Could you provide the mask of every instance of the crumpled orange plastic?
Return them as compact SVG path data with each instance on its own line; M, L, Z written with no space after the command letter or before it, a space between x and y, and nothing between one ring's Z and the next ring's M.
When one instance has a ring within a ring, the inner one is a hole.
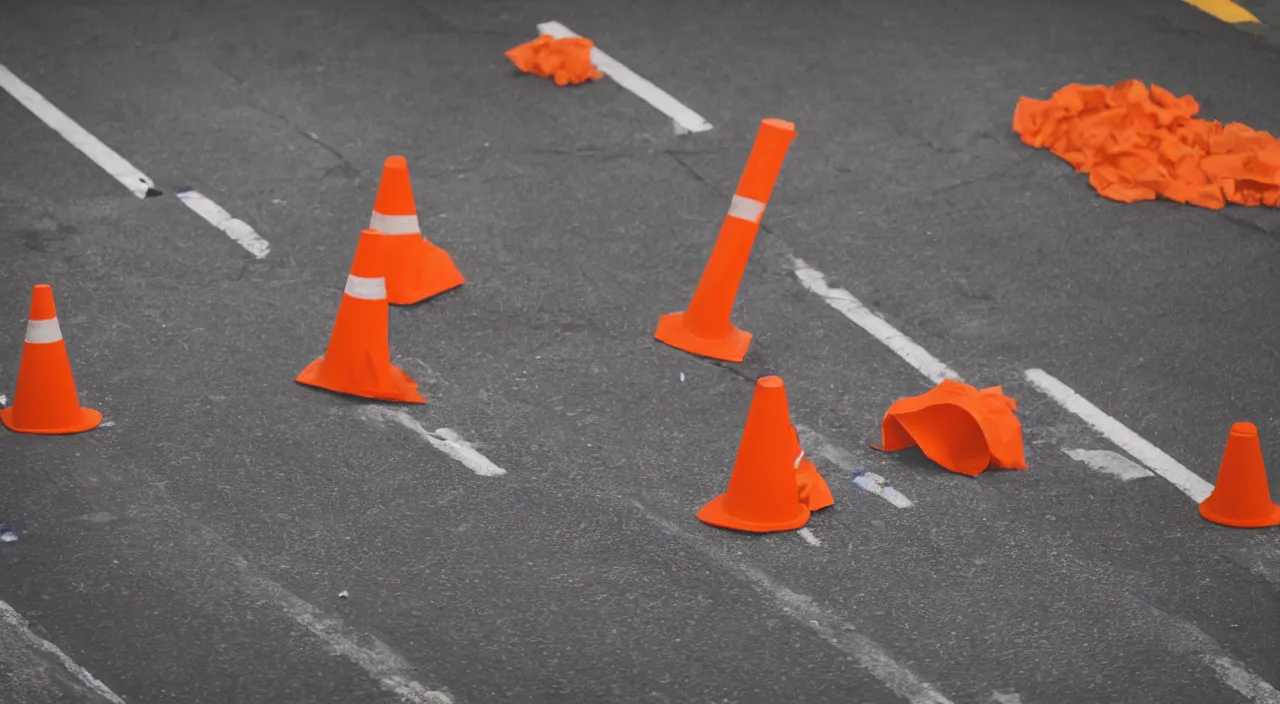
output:
M544 77L552 77L557 85L580 84L589 80L597 80L604 77L590 61L590 52L594 45L593 40L577 37L557 39L550 35L541 35L536 39L508 50L504 53L521 71Z
M1195 118L1201 106L1191 95L1176 97L1169 91L1153 84L1149 89L1139 80L1125 80L1113 86L1070 84L1045 101L1021 97L1013 115L1013 129L1028 146L1047 148L1081 172L1090 174L1090 183L1102 196L1125 203L1160 198L1220 210L1227 204L1280 206L1280 141L1266 131L1256 131L1240 123L1227 124Z
M1009 469L1027 469L1020 421L1014 414L1018 402L1003 395L1001 387L981 389L948 379L922 395L900 399L889 407L882 423L882 441L875 449L890 452L918 446L927 457L950 471L974 477L991 466Z

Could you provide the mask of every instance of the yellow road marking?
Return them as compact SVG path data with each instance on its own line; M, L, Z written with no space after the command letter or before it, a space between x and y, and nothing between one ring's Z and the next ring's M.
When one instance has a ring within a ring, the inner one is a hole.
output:
M1187 3L1225 22L1233 24L1248 23L1260 23L1259 19L1243 7L1230 0L1183 0Z

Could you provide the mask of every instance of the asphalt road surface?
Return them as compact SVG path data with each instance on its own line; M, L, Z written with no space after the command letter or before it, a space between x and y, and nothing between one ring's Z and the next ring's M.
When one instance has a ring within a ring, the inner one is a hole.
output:
M1026 369L1041 369L1199 477L1212 483L1231 423L1256 422L1279 485L1280 212L1108 202L1054 155L1022 145L1009 127L1018 96L1046 97L1061 85L1140 78L1201 99L1205 116L1280 131L1280 48L1176 0L806 2L285 0L273 3L125 0L5 4L0 10L0 64L154 181L161 195L140 199L11 96L0 93L0 392L12 394L32 283L53 284L83 403L105 413L103 428L65 438L0 433L0 519L21 532L0 554L0 703L598 702L1011 704L1280 702L1280 533L1228 529L1200 519L1193 499L1027 381ZM426 236L449 251L469 280L462 288L391 314L392 355L424 387L426 407L367 403L293 383L326 343L359 230L366 225L385 156L407 157ZM1031 471L952 475L911 452L885 456L867 447L888 404L933 383L795 275L800 259L974 385L1000 386L1019 402ZM684 307L705 262L761 118L793 120L797 129L733 316L756 337L744 364L713 364L653 341L657 316ZM807 447L838 500L799 533L741 535L701 524L693 514L725 486L757 376L781 374ZM707 119L713 130L679 135L669 118L612 79L570 89L516 72L502 53L554 19L567 25ZM259 259L174 196L188 186L210 198L271 245ZM505 473L484 473L440 451L448 428ZM882 475L911 505L855 486L857 471Z

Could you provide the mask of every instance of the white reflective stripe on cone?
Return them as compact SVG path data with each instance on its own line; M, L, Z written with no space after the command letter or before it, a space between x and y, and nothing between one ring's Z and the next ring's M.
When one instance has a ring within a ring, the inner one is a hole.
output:
M375 278L366 278L349 275L344 291L346 295L359 299L376 301L385 300L387 296L385 278L381 277Z
M57 318L38 320L28 320L25 339L26 343L51 343L61 341L63 338Z
M373 210L368 228L377 230L385 235L411 235L420 234L420 223L417 215L386 215Z
M728 213L729 216L757 223L761 221L765 208L765 203L755 200L743 197L735 194L732 198Z

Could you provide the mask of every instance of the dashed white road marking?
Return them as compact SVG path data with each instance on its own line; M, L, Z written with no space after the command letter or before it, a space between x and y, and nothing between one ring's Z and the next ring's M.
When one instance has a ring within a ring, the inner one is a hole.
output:
M463 439L454 431L448 428L440 428L433 432L426 429L416 420L405 411L379 406L363 406L359 411L362 416L371 421L391 420L414 432L438 450L456 460L479 476L499 476L507 474L505 470L492 462Z
M672 119L677 128L677 133L684 131L697 133L711 130L713 126L701 116L597 47L591 49L591 60L598 70ZM580 36L558 21L538 23L537 28L540 34L550 35L558 39Z
M1021 696L1013 692L994 691L992 692L991 701L994 704L1022 704Z
M1262 547L1241 548L1231 551L1232 560L1252 573L1280 587L1280 549L1269 546L1260 546Z
M1085 464L1096 471L1116 477L1125 482L1153 476L1152 472L1121 454L1107 450L1068 449L1063 447L1062 451L1073 459Z
M1205 661L1215 669L1220 680L1256 704L1280 704L1280 693L1268 683L1248 670L1241 664L1228 657L1222 656L1205 655Z
M8 405L8 400L6 395L0 393L0 409Z
M878 474L859 469L855 460L846 450L831 443L821 434L807 426L796 424L796 429L803 447L809 448L808 455L821 457L833 463L842 470L851 474L854 485L866 492L876 495L898 508L908 508L914 505L911 500L895 488L888 484L888 480Z
M86 670L75 662L55 645L31 632L28 621L7 603L0 601L0 625L9 627L14 635L26 646L53 656L59 661L62 666L86 687L107 701L113 704L126 704L123 700Z
M805 288L822 298L825 302L887 346L905 361L935 383L948 379L961 381L961 377L953 370L868 308L845 289L829 287L823 273L814 269L798 258L791 256L795 274Z
M853 484L862 490L882 498L897 508L909 508L915 504L895 488L888 484L888 479L876 473L864 470L857 470L852 477Z
M799 624L814 631L821 639L852 658L890 689L911 704L953 704L949 699L905 666L899 663L880 645L858 631L849 623L805 595L791 591L757 568L738 562L722 550L704 544L670 521L652 512L640 503L631 501L639 512L667 534L692 546L722 568L737 575L748 583L760 594L773 601L780 610Z
M243 558L233 552L231 558L240 572L242 580L258 592L270 598L294 620L327 644L332 652L353 662L379 683L382 688L397 695L408 704L453 704L453 698L444 692L429 690L412 678L412 667L385 643L371 635L358 633L339 619L325 614L281 585L255 572ZM222 544L221 539L208 528L200 525L206 539Z
M130 163L83 128L10 71L6 66L0 64L0 86L20 103L139 198L160 195L153 181Z
M214 226L226 234L256 258L263 259L270 253L270 245L250 225L234 217L227 211L206 196L192 189L183 189L177 192L177 197L192 210Z
M1198 504L1210 495L1213 488L1211 484L1129 429L1116 419L1106 414L1060 381L1040 369L1025 370L1025 376L1030 383L1065 409L1078 416L1087 424L1130 455L1167 480Z
M819 548L822 544L821 540L810 529L806 527L797 530L796 534L804 540L808 544Z

